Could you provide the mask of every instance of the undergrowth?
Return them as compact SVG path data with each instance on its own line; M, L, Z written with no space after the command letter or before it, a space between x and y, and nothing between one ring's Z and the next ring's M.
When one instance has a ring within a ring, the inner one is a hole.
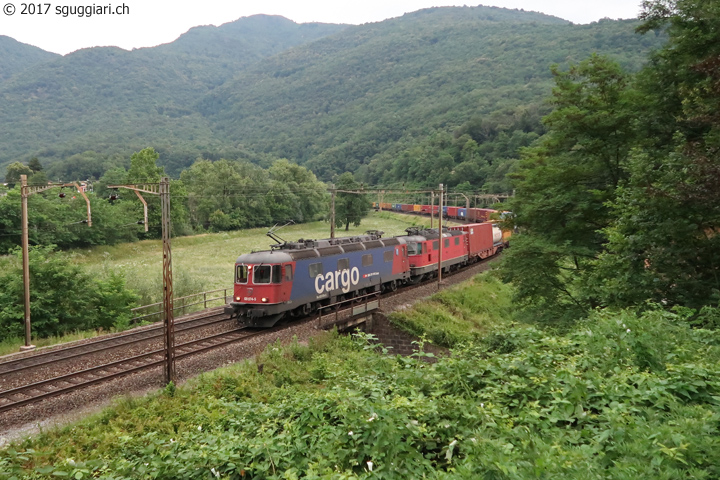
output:
M363 478L400 479L414 478L521 479L708 479L720 477L720 335L717 331L689 328L688 315L657 310L643 314L598 312L563 336L531 326L508 323L502 330L455 348L451 356L429 365L417 358L379 355L371 336L364 334L351 338L328 334L306 344L272 345L255 362L236 365L201 377L190 386L168 388L146 399L124 399L94 418L17 443L1 452L0 478L127 478L340 479Z

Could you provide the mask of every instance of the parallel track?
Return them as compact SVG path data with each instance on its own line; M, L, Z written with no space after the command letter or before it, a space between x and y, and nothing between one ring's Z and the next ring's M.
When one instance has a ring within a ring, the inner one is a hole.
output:
M164 365L165 361L163 348L154 351L80 371L5 391L0 393L0 413L44 399L73 391L112 379L121 377L144 370ZM175 356L176 360L188 357L272 331L272 329L266 329L258 331L251 331L247 329L238 329L177 345L175 349Z
M159 324L145 329L107 337L84 343L33 355L15 360L0 363L0 377L16 373L21 371L39 367L96 353L107 351L143 341L148 341L162 338L163 325ZM218 323L227 322L229 318L225 317L219 319L213 318L223 314L222 310L216 310L214 313L177 322L175 331L178 333L208 326Z

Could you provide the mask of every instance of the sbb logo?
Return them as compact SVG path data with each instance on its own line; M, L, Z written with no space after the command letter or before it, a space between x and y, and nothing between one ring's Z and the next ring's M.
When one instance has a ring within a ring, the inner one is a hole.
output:
M359 282L359 270L356 266L350 270L346 270L330 272L324 275L317 275L315 278L315 289L318 294L321 294L325 292L330 292L341 287L343 293L349 292L351 285L357 285Z

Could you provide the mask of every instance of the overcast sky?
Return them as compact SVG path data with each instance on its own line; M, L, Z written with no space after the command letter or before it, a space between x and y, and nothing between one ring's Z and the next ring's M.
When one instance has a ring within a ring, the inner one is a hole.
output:
M460 5L464 3L420 0L365 0L352 2L345 0L195 0L94 0L49 0L53 3L28 4L26 10L34 9L36 14L22 14L24 0L0 0L3 10L0 14L0 34L54 52L64 54L86 47L113 45L128 49L150 46L171 42L192 27L199 25L219 25L246 16L263 13L281 15L299 23L316 22L358 24L380 21L431 6ZM589 23L604 18L623 19L636 17L640 11L639 0L494 0L482 4L487 5L536 11L560 17L575 23ZM97 15L79 17L68 12L68 7L110 6L114 8L125 4L127 14Z

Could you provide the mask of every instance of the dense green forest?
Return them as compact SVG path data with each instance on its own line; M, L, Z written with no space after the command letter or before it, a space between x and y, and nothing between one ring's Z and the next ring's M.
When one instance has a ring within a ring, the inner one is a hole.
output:
M542 120L548 132L531 147L526 149L511 181L517 192L509 207L515 214L514 225L521 230L504 262L505 278L516 286L518 301L536 314L551 318L577 318L598 307L634 307L660 304L670 308L688 307L697 310L720 303L720 121L716 110L720 97L720 37L715 27L720 16L720 2L677 1L647 3L640 32L652 36L657 29L666 29L670 39L666 47L652 54L646 67L634 75L608 57L595 55L566 69L554 69L555 85L551 102L554 110Z
M80 50L28 68L0 85L0 141L6 146L0 157L0 165L37 156L48 165L59 160L69 163L68 157L92 150L104 158L126 157L148 145L154 145L161 153L170 173L176 176L201 156L212 159L240 157L244 150L235 143L215 136L210 126L193 107L202 96L258 60L343 29L343 25L297 24L282 17L258 15L217 27L208 26L193 28L174 42L156 47L127 51L114 47L97 47Z
M241 158L266 166L275 158L285 158L308 167L324 181L349 170L360 180L371 184L401 182L458 184L468 180L478 189L487 181L487 190L506 190L503 178L518 155L517 150L544 132L539 118L549 110L544 102L552 87L550 65L577 62L594 52L608 54L631 72L640 69L649 51L662 45L664 35L635 35L636 21L604 21L579 26L544 14L488 7L432 8L382 22L357 26L296 24L280 17L254 16L219 27L195 28L171 44L129 52L111 47L86 49L29 69L0 84L0 139L5 147L0 154L0 166L37 157L45 164L50 179L97 178L110 166L125 166L130 154L152 144L168 174L176 178L197 159ZM428 157L424 163L433 175L410 172L396 158ZM75 168L78 158L88 168Z
M52 53L30 45L24 44L4 35L0 35L0 87L7 80L14 75L24 71L36 65L56 59L59 55Z

